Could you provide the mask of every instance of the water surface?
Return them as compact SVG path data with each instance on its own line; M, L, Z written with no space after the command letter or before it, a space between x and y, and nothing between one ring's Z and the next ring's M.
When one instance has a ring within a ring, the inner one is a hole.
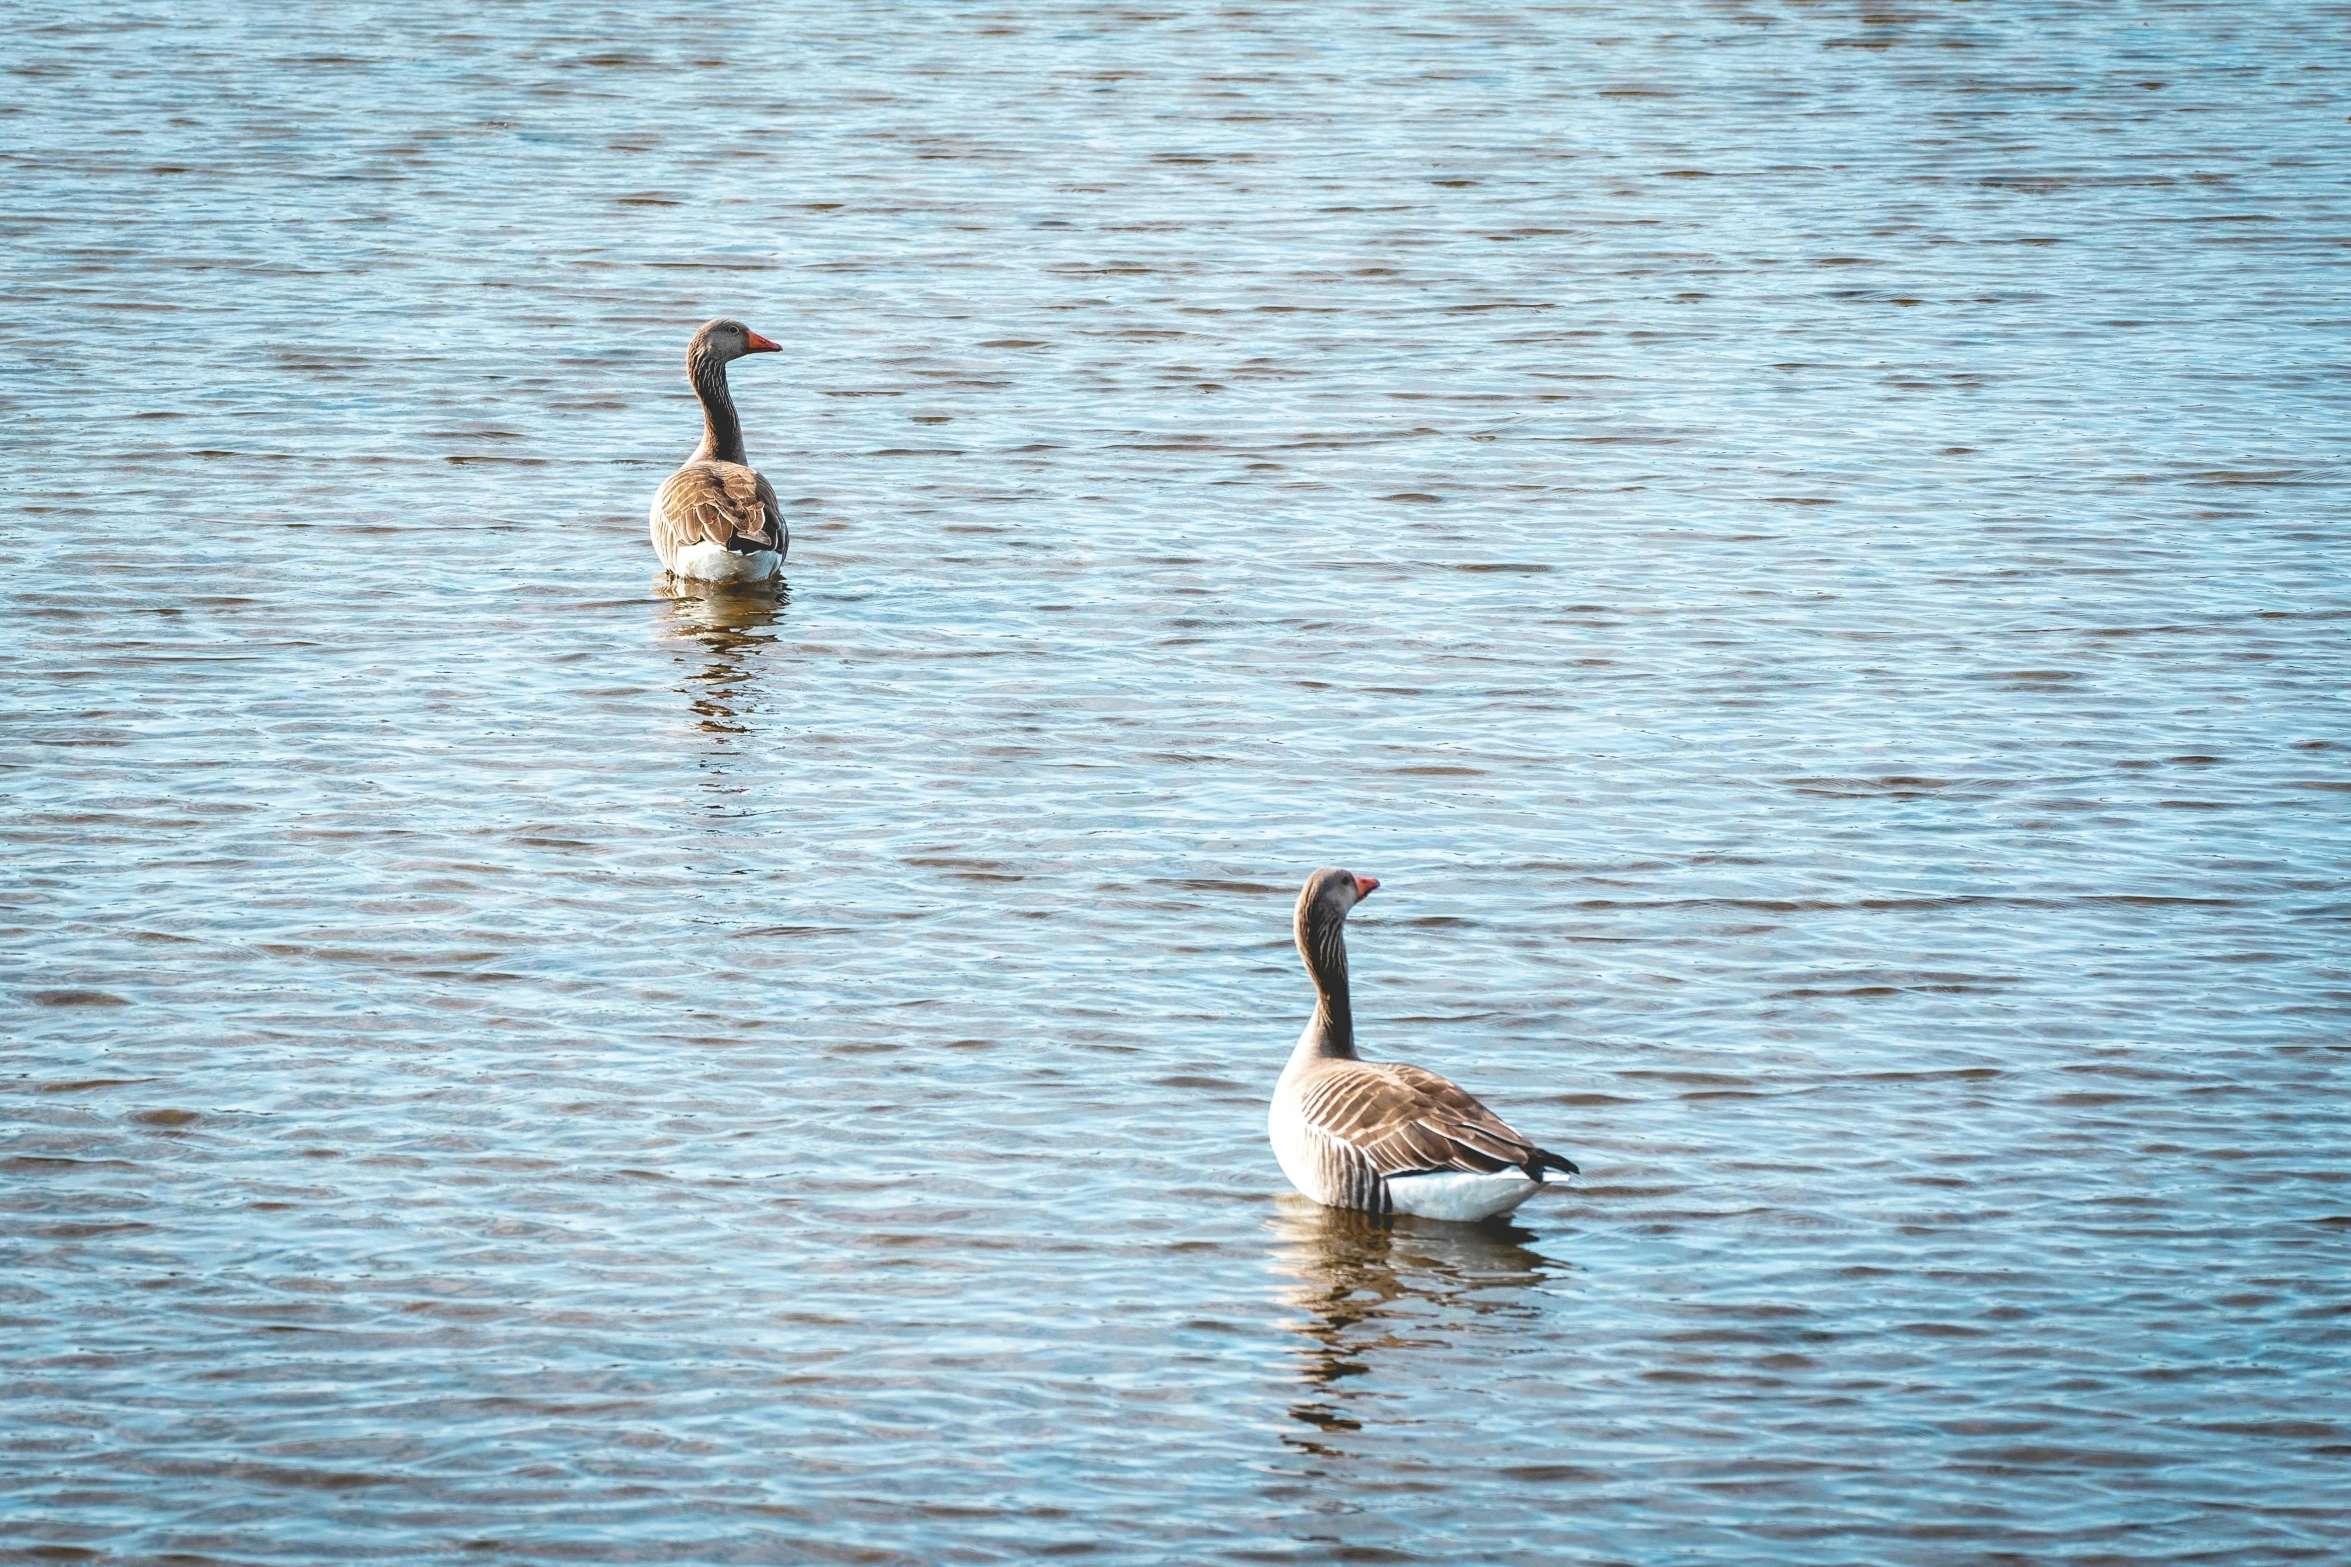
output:
M2344 1560L2351 997L2346 22L2341 6L812 7L784 14L434 5L15 10L0 111L0 592L0 1157L0 1561L1904 1563ZM1263 1104L1311 999L1287 936L1298 881L1328 862L1383 879L1350 928L1364 1045L1450 1073L1588 1173L1498 1227L1370 1226L1284 1195ZM786 593L669 597L644 537L645 501L697 434L682 345L721 312L787 344L735 373L751 449L793 517Z

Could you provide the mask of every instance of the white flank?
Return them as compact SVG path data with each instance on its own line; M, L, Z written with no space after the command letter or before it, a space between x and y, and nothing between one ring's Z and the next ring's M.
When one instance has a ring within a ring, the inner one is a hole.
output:
M1478 1221L1512 1211L1547 1183L1534 1181L1517 1170L1494 1173L1434 1172L1389 1176L1385 1182L1394 1211L1424 1218L1457 1221Z
M1294 1074L1286 1071L1278 1086L1269 1117L1269 1137L1283 1173L1300 1193L1328 1205L1336 1200L1335 1194L1325 1191L1314 1154L1311 1134L1297 1105Z
M773 550L742 553L705 541L676 551L674 558L666 563L673 575L690 580L718 583L747 583L764 582L780 574L782 556Z

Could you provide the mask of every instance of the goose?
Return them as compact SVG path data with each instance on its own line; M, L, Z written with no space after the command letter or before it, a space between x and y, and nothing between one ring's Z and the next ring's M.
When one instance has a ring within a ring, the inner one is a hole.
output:
M1296 904L1294 935L1319 1001L1277 1084L1269 1120L1270 1138L1283 1171L1301 1193L1333 1208L1471 1222L1509 1212L1546 1185L1562 1184L1579 1171L1574 1162L1534 1145L1461 1088L1433 1072L1409 1065L1362 1061L1355 1050L1343 930L1348 911L1380 885L1376 878L1324 867L1307 878Z
M726 364L749 354L780 351L781 345L758 334L736 319L720 318L705 323L692 337L687 354L688 376L704 409L705 435L693 455L664 482L653 501L649 518L651 538L665 569L677 578L719 583L764 582L779 575L789 536L773 487L746 462L741 426L728 389Z

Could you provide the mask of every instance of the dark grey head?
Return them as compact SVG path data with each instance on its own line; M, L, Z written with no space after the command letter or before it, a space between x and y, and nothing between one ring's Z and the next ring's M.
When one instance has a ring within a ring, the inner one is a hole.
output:
M1294 931L1298 946L1312 968L1320 950L1337 934L1349 911L1380 884L1375 877L1361 877L1341 868L1327 867L1313 871L1303 886L1296 905Z
M780 351L781 345L756 333L741 321L731 318L718 318L705 323L694 335L688 350L689 367L701 363L724 364L751 353Z

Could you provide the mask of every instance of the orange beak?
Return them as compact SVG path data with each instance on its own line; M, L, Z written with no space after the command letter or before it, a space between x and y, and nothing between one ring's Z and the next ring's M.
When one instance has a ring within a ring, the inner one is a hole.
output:
M781 351L781 345L753 331L748 331L747 336L748 352Z
M1380 884L1377 878L1359 875L1355 878L1358 886L1358 900L1369 896Z

